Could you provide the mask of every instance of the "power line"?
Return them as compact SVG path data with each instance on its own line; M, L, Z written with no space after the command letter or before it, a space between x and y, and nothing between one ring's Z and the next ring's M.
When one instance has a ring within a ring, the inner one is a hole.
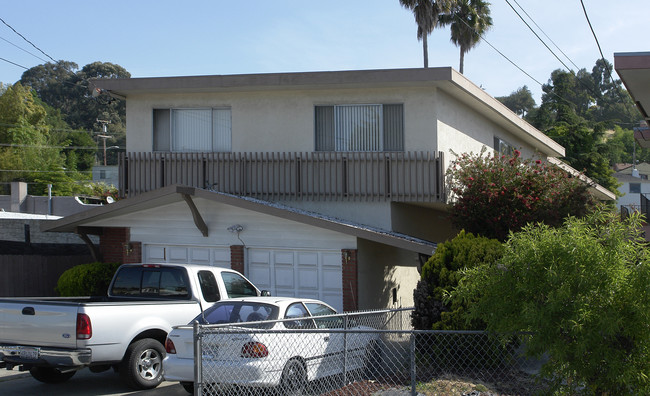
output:
M0 21L8 27L24 40L34 47L36 49L46 56L54 62L56 63L56 60L42 50L25 37L6 22L1 18L0 17Z
M0 37L0 40L2 40L15 47L23 51L28 54L33 56L43 61L44 62L48 62L47 60L40 57L30 52L15 44L4 38Z
M22 68L27 70L28 68L19 64L16 63L8 60L4 58L0 57L0 60Z
M541 38L524 19L519 13L512 5L509 1L510 0L505 0L505 1L530 30L538 39L553 55L566 69L571 71L572 69L565 64L555 53Z
M535 25L544 35L573 65L576 69L580 69L564 51L548 36L545 32L516 0L513 0L514 2Z
M99 150L99 147L85 146L64 146L42 145L34 145L18 144L4 143L0 143L0 147L5 147L28 148L37 148L48 149L52 148L59 149L66 149L87 150ZM117 146L112 146L112 148L121 149L121 147Z
M92 173L92 171L78 171L56 170L22 170L0 169L0 172L21 172L42 173Z

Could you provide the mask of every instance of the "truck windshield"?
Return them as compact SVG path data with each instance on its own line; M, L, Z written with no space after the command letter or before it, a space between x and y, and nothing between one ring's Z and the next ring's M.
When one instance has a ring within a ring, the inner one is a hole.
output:
M122 267L117 273L111 289L111 295L115 296L136 297L151 297L175 299L186 299L190 298L189 291L189 282L186 274L184 270L180 268L172 268L163 267L161 268L132 266L134 267Z

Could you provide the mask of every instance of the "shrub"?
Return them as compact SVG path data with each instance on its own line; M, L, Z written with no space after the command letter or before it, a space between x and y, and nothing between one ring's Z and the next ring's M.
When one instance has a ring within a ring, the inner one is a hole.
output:
M467 271L454 295L473 302L469 308L469 317L485 321L488 330L498 333L529 331L532 335L526 345L528 355L539 357L546 353L550 359L542 367L542 374L557 381L555 385L573 395L577 392L600 395L650 394L650 333L647 328L650 321L650 257L641 233L642 218L636 213L624 221L613 211L600 208L581 219L571 217L558 229L543 224L529 225L520 232L512 234L506 245L503 257L494 265L477 267Z
M567 215L581 216L587 213L595 205L595 201L588 191L589 186L579 178L573 177L557 166L540 160L522 159L518 150L511 157L485 154L485 149L479 154L461 154L453 161L446 174L448 187L452 194L453 204L451 208L452 223L459 229L463 229L474 234L505 241L509 232L516 232L529 223L542 222L551 226L560 226Z
M444 303L446 297L457 286L463 270L487 263L492 263L501 257L504 248L499 241L461 231L455 238L438 246L435 252L423 266L421 278L414 292L414 299L415 309L412 315L412 324L416 329L427 330L470 330L483 329L484 325L479 320L472 323L466 323L463 314L466 310L467 304L458 299L452 299Z
M67 270L60 276L55 289L60 296L68 297L75 296L105 296L113 276L120 264L118 263L108 263L95 262L84 264L73 267Z

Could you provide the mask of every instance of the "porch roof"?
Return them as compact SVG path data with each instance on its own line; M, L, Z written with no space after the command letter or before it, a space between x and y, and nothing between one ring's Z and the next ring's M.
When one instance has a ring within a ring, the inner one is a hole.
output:
M199 212L193 204L192 199L199 198L221 203L302 223L415 252L430 255L435 251L437 244L432 242L407 235L351 222L253 198L243 197L180 185L172 185L148 192L107 205L79 213L42 225L42 231L61 232L80 232L93 233L84 227L87 224L156 207L178 202L187 201L196 225L204 234L209 231L203 222Z

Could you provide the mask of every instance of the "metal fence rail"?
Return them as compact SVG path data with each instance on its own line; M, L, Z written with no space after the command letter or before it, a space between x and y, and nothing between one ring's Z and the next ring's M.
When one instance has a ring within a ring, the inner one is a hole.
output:
M194 328L195 356L201 356L195 367L195 395L202 395L358 395L370 395L463 394L445 392L441 387L445 380L457 378L492 384L502 394L527 394L535 379L527 373L526 361L521 354L521 347L527 335L522 334L496 338L479 331L410 331L410 310L395 310L317 317L311 325L294 320L252 323L235 327L196 324Z
M119 155L120 197L133 196L169 185L180 184L232 194L265 199L338 200L387 200L403 202L439 202L445 200L444 181L444 157L442 152L278 152L190 153L130 152Z

